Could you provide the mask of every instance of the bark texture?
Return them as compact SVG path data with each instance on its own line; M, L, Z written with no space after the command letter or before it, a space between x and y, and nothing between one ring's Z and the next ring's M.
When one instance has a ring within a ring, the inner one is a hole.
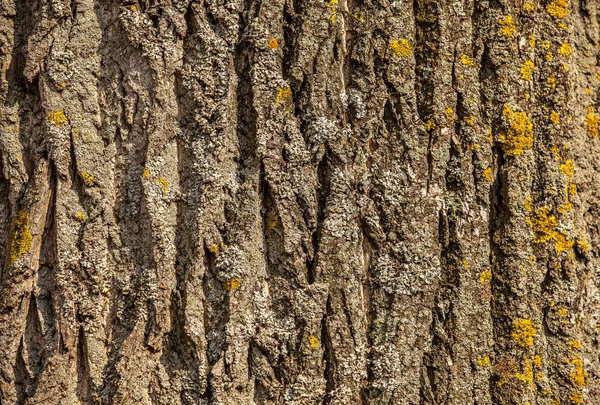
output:
M599 1L585 0L0 0L0 397L0 404L70 404L376 405L559 405L600 403L600 277L598 273L600 233L599 45Z

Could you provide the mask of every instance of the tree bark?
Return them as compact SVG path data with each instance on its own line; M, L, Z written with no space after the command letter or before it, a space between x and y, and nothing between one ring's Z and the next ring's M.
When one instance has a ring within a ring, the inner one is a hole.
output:
M0 404L183 404L544 405L600 403L600 302L597 248L600 241L600 141L598 134L600 2L593 0L239 0L0 0Z

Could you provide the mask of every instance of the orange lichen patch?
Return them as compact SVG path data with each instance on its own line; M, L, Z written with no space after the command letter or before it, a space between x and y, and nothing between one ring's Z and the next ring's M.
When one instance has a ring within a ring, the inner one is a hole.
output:
M594 112L594 107L588 107L588 113L585 120L586 127L587 133L591 138L597 138L599 133L599 126L600 120Z
M565 316L568 313L567 308L563 307L562 307L558 309L558 311L561 316Z
M486 269L482 271L482 272L479 279L480 283L487 283L491 282L492 278L492 274L490 270L488 269Z
M553 61L553 57L552 53L548 53L545 55L545 59L548 61Z
M564 41L559 50L559 53L563 55L568 55L572 54L572 48L570 44L566 41Z
M474 64L471 58L468 56L464 54L461 56L460 63L466 66L474 66Z
M525 150L530 148L533 143L533 125L525 112L513 112L507 104L503 107L503 115L510 120L512 120L508 131L506 134L501 134L502 148L505 153L510 156L514 156L523 154Z
M212 244L208 249L212 254L217 255L219 254L219 246L216 244Z
M401 39L397 40L395 39L389 42L389 47L397 56L402 57L409 57L412 53L412 48L410 44L407 39Z
M492 364L491 363L489 356L485 356L481 358L480 358L477 360L478 364L482 367L488 367Z
M319 339L315 336L314 335L310 335L308 338L309 344L312 349L315 349L320 347L320 343Z
M79 173L79 177L83 180L84 184L90 186L94 183L94 176L84 171Z
M551 15L558 18L564 18L568 13L568 0L554 0L549 3L546 7L547 12Z
M134 5L132 5L128 8L132 11L136 11L136 6Z
M570 176L574 175L575 170L573 161L569 159L564 162L566 163L561 164L559 168L560 172L560 173L565 175Z
M523 318L519 318L513 321L512 326L511 336L514 342L519 346L525 348L529 348L533 347L535 337L537 336L536 326L531 320Z
M572 386L576 388L584 388L586 381L588 375L586 371L584 370L582 361L578 356L569 361L574 366L574 370L569 375Z
M502 35L508 38L509 38L513 37L516 32L516 29L513 20L512 16L508 15L504 19L500 19L499 22L500 28L499 30Z
M69 123L68 119L65 114L63 110L58 110L50 113L48 117L48 121L50 121L54 125L59 127Z
M550 114L550 119L553 124L558 125L560 124L560 114L556 111L552 111Z
M492 170L491 167L487 167L482 173L482 178L488 182L490 182L492 181L491 174Z
M529 257L528 262L528 263L532 264L536 262L536 257L537 256L533 255Z
M22 255L28 251L32 245L32 236L30 230L27 212L21 210L13 220L9 232L8 254L7 263L10 268L18 259Z
M532 364L534 368L540 368L542 363L541 357L539 355L535 355L531 357L532 363Z
M569 395L569 399L574 403L580 403L584 402L584 396L583 392L577 391L578 392L573 392ZM560 402L556 403L559 404L560 404Z
M268 42L268 47L271 49L275 49L279 48L279 45L277 39L273 38L271 38Z
M571 183L567 186L566 190L567 194L572 195L576 195L577 191L577 187L575 183Z
M241 281L242 281L241 277L236 277L238 278L233 277L235 278L231 278L226 284L225 282L225 288L227 291L231 291L237 288L241 285Z
M580 342L574 339L573 339L568 342L569 348L570 350L574 350L582 348Z
M521 76L523 79L528 81L532 80L532 74L535 68L534 64L531 60L527 60L521 68L520 70Z

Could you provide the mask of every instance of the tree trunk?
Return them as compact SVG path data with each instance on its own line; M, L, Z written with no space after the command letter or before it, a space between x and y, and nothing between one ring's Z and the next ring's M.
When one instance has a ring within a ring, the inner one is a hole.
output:
M600 4L597 0L239 0L0 0L0 404L224 404L562 405L600 402L600 302L597 248L600 242L600 141L598 137Z

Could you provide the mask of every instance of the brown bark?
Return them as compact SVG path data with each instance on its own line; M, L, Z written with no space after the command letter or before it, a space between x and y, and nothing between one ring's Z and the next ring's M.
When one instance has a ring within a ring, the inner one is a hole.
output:
M255 404L542 405L600 403L598 343L600 309L597 248L600 241L598 103L599 2L592 0L330 0L258 0L221 2L188 0L0 0L0 404Z

